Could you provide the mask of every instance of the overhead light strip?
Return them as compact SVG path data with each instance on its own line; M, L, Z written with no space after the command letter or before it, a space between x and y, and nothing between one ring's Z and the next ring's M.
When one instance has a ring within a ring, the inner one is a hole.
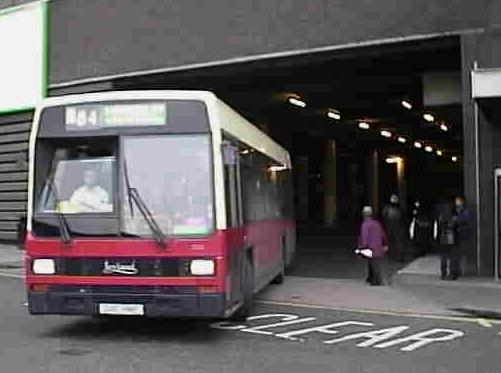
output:
M302 107L302 108L306 107L306 102L303 101L303 100L293 97L289 97L288 100L289 103L295 106Z

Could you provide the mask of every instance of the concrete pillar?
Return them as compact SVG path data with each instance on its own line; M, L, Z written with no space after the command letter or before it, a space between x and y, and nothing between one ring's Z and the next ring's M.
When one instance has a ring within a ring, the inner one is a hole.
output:
M372 207L374 212L378 212L379 208L380 201L379 196L379 154L377 149L373 149L369 154L368 161L368 166L369 172L367 173L368 177L367 183L369 192L370 199L369 202Z
M297 188L298 214L298 218L300 221L304 221L308 220L309 214L309 190L308 186L309 182L308 175L308 157L302 156L297 158L296 166L297 168Z
M475 215L476 228L474 236L465 248L466 264L466 274L474 274L482 276L494 276L494 243L495 237L494 220L494 185L493 170L501 164L501 130L499 126L501 115L489 105L499 106L499 103L480 100L476 101L472 98L471 71L477 68L501 68L501 50L498 46L501 42L501 30L495 29L481 33L461 36L463 127L463 154L461 159L464 172L464 190L469 208Z
M337 221L337 146L335 140L327 140L324 146L324 226L333 226Z
M397 173L397 192L399 196L400 200L400 203L403 208L406 209L407 201L407 191L405 173L406 165L406 161L404 158L400 158L402 159L396 163Z

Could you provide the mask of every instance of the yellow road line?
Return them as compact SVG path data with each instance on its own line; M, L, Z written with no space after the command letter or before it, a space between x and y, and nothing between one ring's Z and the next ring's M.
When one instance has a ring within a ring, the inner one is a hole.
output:
M281 301L260 300L256 300L257 303L272 305L307 308L310 309L321 309L348 312L354 312L366 314L382 315L431 319L444 320L449 321L474 323L486 327L492 327L492 324L501 325L501 320L490 319L486 318L471 318L459 316L452 316L431 314L402 311L375 310L373 309L359 309L336 307L316 304Z

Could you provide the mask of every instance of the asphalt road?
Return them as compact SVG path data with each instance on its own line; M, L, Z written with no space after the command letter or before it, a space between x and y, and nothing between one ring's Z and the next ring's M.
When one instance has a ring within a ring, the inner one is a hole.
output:
M406 316L387 314L352 312L275 304L256 304L255 317L242 324L219 323L212 320L153 320L120 317L110 320L98 320L82 317L30 316L24 303L24 288L20 279L0 277L0 372L10 373L53 372L90 372L94 373L159 372L302 372L408 372L501 373L501 325L476 320Z

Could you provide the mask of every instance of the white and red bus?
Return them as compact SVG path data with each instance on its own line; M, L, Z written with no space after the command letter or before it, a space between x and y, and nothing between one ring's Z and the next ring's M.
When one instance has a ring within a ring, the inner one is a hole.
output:
M212 94L204 91L124 91L75 95L45 99L37 109L30 138L28 211L25 244L26 254L26 280L30 314L119 315L217 317L246 316L250 312L253 294L273 281L280 283L295 251L295 231L291 183L291 164L288 152Z

